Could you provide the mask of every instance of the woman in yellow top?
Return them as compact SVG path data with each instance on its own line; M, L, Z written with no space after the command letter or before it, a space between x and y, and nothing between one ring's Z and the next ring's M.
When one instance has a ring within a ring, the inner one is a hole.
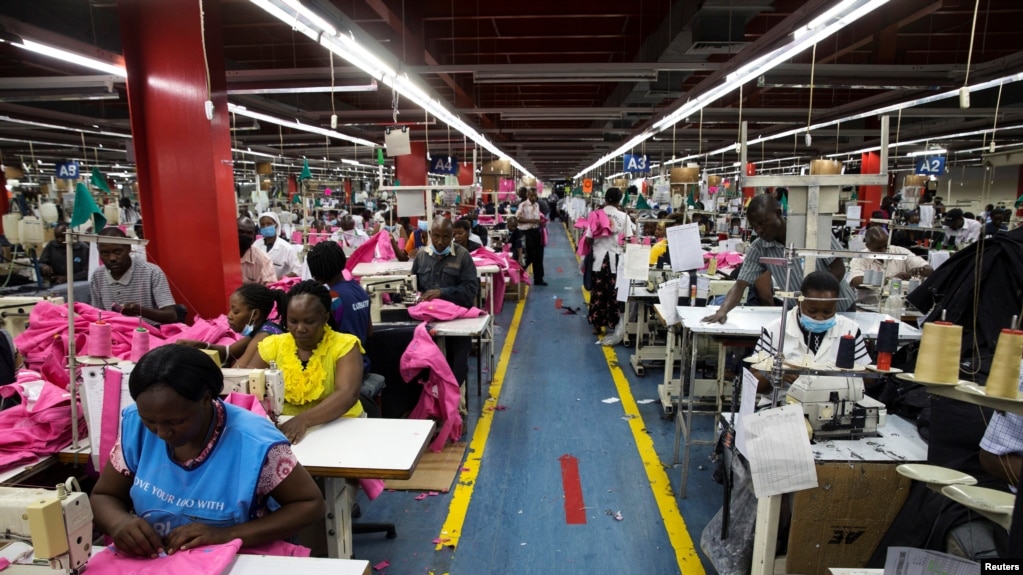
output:
M285 392L284 414L294 416L279 427L292 443L300 442L309 427L332 421L340 417L360 417L363 412L359 399L362 377L362 355L364 351L357 337L334 331L330 326L331 296L326 286L308 279L293 286L286 297L284 323L287 333L267 337L258 343L259 355L250 362L250 368L266 368L272 360L283 373Z

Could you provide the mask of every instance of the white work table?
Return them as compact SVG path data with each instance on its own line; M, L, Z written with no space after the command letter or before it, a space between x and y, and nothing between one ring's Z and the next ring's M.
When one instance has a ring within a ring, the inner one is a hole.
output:
M351 274L355 277L360 277L386 275L407 275L411 273L413 262L411 259L405 262L399 261L375 262L364 262L357 264L353 269Z
M352 550L351 511L355 501L356 489L346 480L363 479L407 479L411 476L431 437L435 424L431 420L352 418L343 418L312 428L298 444L293 445L292 449L299 461L314 476L323 477L327 511L325 518L327 533L327 548L329 557L351 558Z
M240 555L236 556L224 571L223 575L279 575L289 570L306 575L371 575L369 562L365 560L316 558L308 557L284 557L257 555ZM4 570L5 575L41 575L57 573L47 565L23 565L13 564ZM93 555L104 549L96 546L93 551Z
M431 322L428 327L432 336L439 338L438 345L443 349L443 337L466 337L475 338L478 342L480 351L477 360L477 397L481 396L482 382L482 369L483 347L484 341L488 341L491 353L493 353L492 316L484 314L482 316L443 321ZM489 374L494 372L493 359L491 361Z

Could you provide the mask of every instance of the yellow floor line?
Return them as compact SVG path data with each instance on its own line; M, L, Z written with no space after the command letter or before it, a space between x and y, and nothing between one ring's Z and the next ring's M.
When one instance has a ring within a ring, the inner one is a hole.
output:
M526 297L518 302L504 342L496 371L490 387L489 396L483 404L482 413L477 423L468 449L469 453L461 471L451 501L447 517L443 525L436 550L440 550L444 547L456 548L458 543L480 468L486 444L491 428L494 412L493 408L497 404L511 356L520 322L529 293L527 288Z
M655 500L665 525L668 536L675 553L680 572L686 575L705 575L705 571L680 511L667 474L654 448L653 441L648 432L631 391L629 383L619 364L613 347L601 346L614 381L625 414L631 417L628 421Z
M632 393L630 384L619 364L614 348L609 346L601 346L625 413L629 417L628 422L649 482L654 497L663 521L681 573L688 575L705 575L705 570L695 548L694 543L679 509L670 481L658 456ZM581 288L584 301L589 305L590 293L585 288Z

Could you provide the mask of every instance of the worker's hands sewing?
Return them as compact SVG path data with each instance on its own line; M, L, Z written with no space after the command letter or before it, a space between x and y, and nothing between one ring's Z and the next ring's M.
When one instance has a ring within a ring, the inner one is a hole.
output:
M913 275L909 271L905 271L894 275L897 278L903 280L907 280L912 279Z
M430 301L435 299L439 299L441 296L441 290L437 289L426 290L422 295L421 301Z
M120 313L126 316L137 316L141 315L141 308L140 304L136 303L126 303L121 306Z
M186 550L206 545L221 544L226 543L230 540L223 530L201 523L190 523L173 529L166 539L167 554L172 554L180 550Z
M285 435L292 444L297 444L303 439L307 432L308 426L302 416L298 415L290 419L279 426L280 431Z
M113 538L116 547L120 550L136 556L154 558L164 551L164 546L159 536L153 528L145 519L132 515L117 525L112 531L111 537Z
M704 317L701 321L705 323L725 323L727 319L727 311L719 310L711 315Z

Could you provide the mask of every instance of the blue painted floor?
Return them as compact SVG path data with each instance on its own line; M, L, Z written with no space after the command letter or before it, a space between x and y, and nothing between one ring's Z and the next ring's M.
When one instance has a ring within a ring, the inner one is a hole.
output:
M374 565L389 560L386 574L651 573L680 573L680 569L621 404L601 401L619 396L606 361L586 321L579 268L561 224L551 224L545 259L548 285L530 289L498 402L507 409L496 411L457 549L434 549L448 514L451 492L415 501L416 492L387 492L371 503L360 493L362 521L390 521L396 523L398 538L389 541L381 534L355 535L355 554ZM720 505L722 488L711 479L710 447L695 447L687 500L675 499L696 548L703 528ZM676 493L682 471L672 468L674 422L662 419L663 408L656 402L639 405L641 418ZM560 458L567 453L577 458L587 521L581 525L566 525ZM657 398L656 387L664 375L659 368L647 368L645 378L636 377L628 363L629 349L620 346L615 350L636 400ZM516 306L509 301L498 319L497 349L500 356ZM470 381L471 407L465 440L471 441L482 403L475 395L474 382ZM554 297L562 297L564 307L580 308L579 315L565 315L554 307ZM705 437L709 432L709 417L697 422ZM704 558L706 573L715 572ZM620 511L621 522L611 515Z

